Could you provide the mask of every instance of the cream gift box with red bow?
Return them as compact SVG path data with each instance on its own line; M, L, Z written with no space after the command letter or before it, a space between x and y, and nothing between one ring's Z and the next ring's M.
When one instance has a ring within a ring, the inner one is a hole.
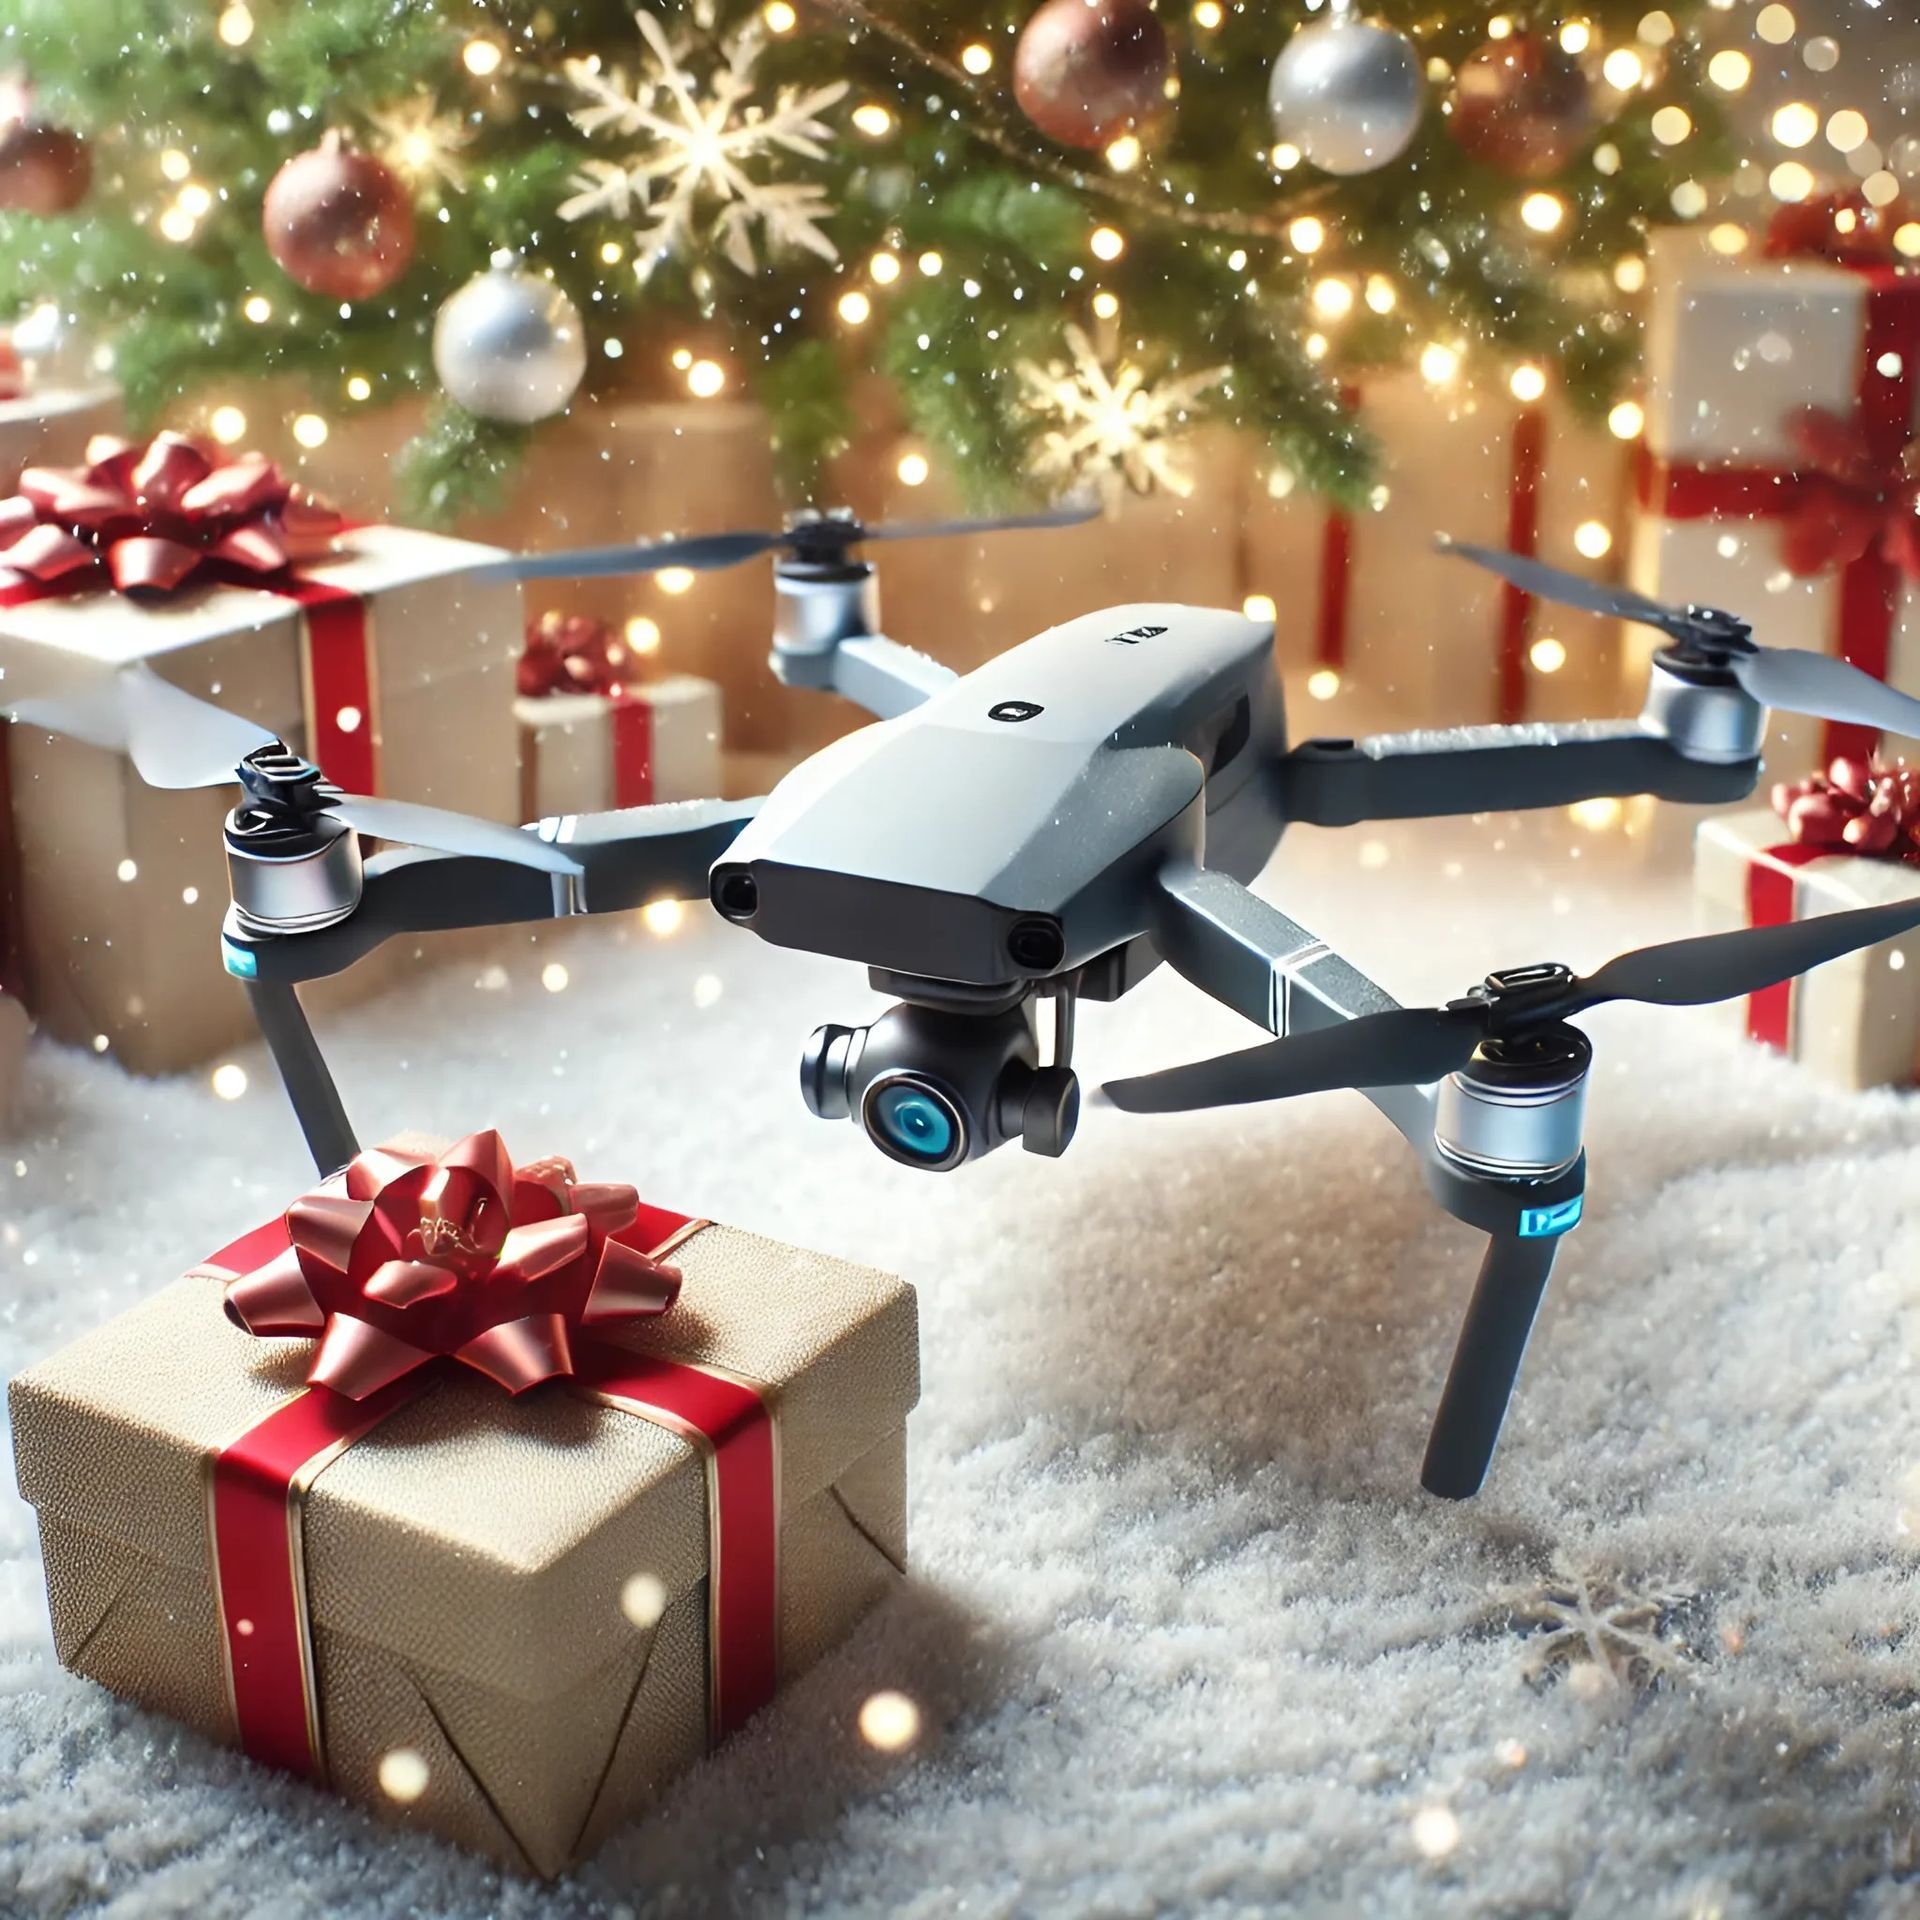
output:
M8 701L83 692L135 662L283 737L346 789L422 801L508 823L521 817L511 689L523 624L518 586L470 577L499 550L396 527L346 525L302 499L262 460L215 466L202 448L166 435L147 449L120 449L89 470L36 470L0 509L0 693ZM235 789L156 793L121 756L16 724L2 734L12 851L0 979L18 978L39 1021L61 1039L106 1046L137 1071L169 1071L203 1060L251 1031L244 994L218 968L218 929L228 896L220 829ZM344 991L364 991L382 971L357 967Z
M121 1695L406 1824L485 1852L516 1872L550 1876L571 1868L834 1643L902 1578L905 1560L905 1419L918 1394L915 1294L893 1277L671 1212L627 1186L581 1183L564 1160L513 1165L496 1133L478 1133L445 1152L407 1140L364 1153L342 1174L118 1317L15 1377L9 1391L19 1489L37 1512L55 1645L63 1662Z
M1816 914L1898 903L1920 896L1920 846L1912 836L1920 818L1914 776L1842 761L1832 770L1850 791L1838 793L1823 775L1777 790L1775 808L1743 810L1701 821L1695 840L1695 899L1702 931L1715 932L1786 922ZM1820 966L1803 977L1703 1012L1727 1030L1786 1055L1834 1084L1850 1089L1911 1085L1920 1079L1920 931ZM1848 829L1848 820L1868 824L1867 804L1879 809L1871 835Z
M1656 233L1651 253L1654 294L1648 345L1650 388L1630 570L1632 583L1666 602L1717 606L1750 620L1762 643L1838 654L1908 692L1920 692L1920 524L1915 518L1911 449L1920 430L1920 277L1887 248L1851 246L1845 261L1801 250L1807 225L1796 208L1757 257L1725 258L1694 232ZM1875 744L1865 730L1774 715L1765 750L1769 771L1794 776ZM1659 637L1634 628L1627 649L1629 679L1640 686Z

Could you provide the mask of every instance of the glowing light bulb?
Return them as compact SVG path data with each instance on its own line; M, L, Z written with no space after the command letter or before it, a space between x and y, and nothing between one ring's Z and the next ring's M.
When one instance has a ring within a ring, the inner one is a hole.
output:
M1419 367L1423 378L1431 385L1440 386L1451 382L1460 372L1461 356L1458 350L1440 342L1430 342L1423 349L1419 358Z
M1645 78L1645 65L1640 55L1631 48L1621 47L1609 52L1603 63L1603 77L1609 85L1620 91L1630 91L1640 86Z
M1277 617L1277 604L1271 596L1257 593L1247 595L1243 600L1242 612L1246 618L1263 623L1272 623Z
M1317 283L1311 295L1314 311L1324 319L1335 320L1343 318L1350 314L1355 303L1354 289L1349 282L1336 278L1326 278Z
M983 43L973 41L961 51L960 61L964 70L971 75L980 76L990 71L993 65L993 55L991 49Z
M1910 222L1899 227L1894 235L1894 246L1906 258L1920 258L1920 222Z
M226 7L217 18L216 35L225 46L236 48L246 45L254 31L254 18L248 6L237 3Z
M1590 520L1580 524L1575 530L1574 541L1576 549L1583 557L1596 560L1604 557L1612 550L1613 538L1611 530L1603 523L1596 520Z
M1318 701L1332 700L1339 692L1341 687L1341 675L1331 668L1322 668L1310 674L1306 683L1306 689L1310 697Z
M1755 31L1760 39L1771 45L1784 45L1792 40L1797 30L1797 22L1790 8L1780 4L1770 4L1762 8L1755 20Z
M1627 400L1617 404L1611 409L1608 419L1609 429L1616 438L1625 441L1637 439L1644 432L1646 421L1643 407L1635 401Z
M936 277L942 272L944 263L943 257L938 251L929 250L922 253L917 260L918 269L923 276Z
M467 43L462 52L462 64L471 75L482 78L490 76L500 68L504 57L503 51L497 43L483 38L475 38Z
M1636 293L1644 289L1648 273L1647 262L1643 257L1629 255L1618 259L1613 270L1614 283L1621 292Z
M1224 9L1218 0L1196 0L1191 16L1195 25L1205 31L1216 31L1224 23Z
M850 326L862 326L871 316L871 302L867 294L858 289L851 289L840 297L835 307L842 321Z
M648 931L661 938L669 937L680 929L684 920L684 907L677 899L659 899L642 906L640 917Z
M599 257L603 264L617 265L624 257L624 250L620 243L612 240L603 243L599 251Z
M923 485L930 476L930 464L924 454L914 451L902 455L896 466L897 477L905 486L916 487Z
M184 243L192 239L195 229L194 217L183 208L176 205L167 209L160 217L157 223L158 229L163 238L175 243Z
M777 35L791 32L797 23L797 12L788 0L768 0L768 4L762 9L762 18L769 31Z
M1094 230L1089 239L1089 248L1096 258L1104 262L1111 262L1119 259L1125 250L1125 237L1116 229L1109 226L1103 226Z
M1708 64L1707 73L1712 84L1724 91L1733 93L1743 91L1751 81L1752 63L1747 55L1737 49L1722 49L1714 54Z
M1091 302L1092 310L1097 317L1103 320L1111 320L1117 317L1120 310L1119 298L1109 290L1102 290L1095 293Z
M1304 157L1302 149L1292 142L1282 142L1275 145L1269 156L1271 164L1276 171L1285 173L1300 165Z
M231 1101L241 1098L248 1089L248 1077L243 1067L235 1063L228 1062L218 1066L211 1076L212 1091L222 1100Z
M1668 105L1655 112L1650 123L1655 139L1664 145L1673 146L1684 142L1693 132L1693 121L1684 109L1676 105Z
M191 162L187 154L177 149L168 149L159 156L159 167L162 174L169 182L180 183L187 179L191 171Z
M1610 829L1621 821L1625 812L1624 804L1615 797L1602 797L1574 803L1568 810L1570 820L1590 832L1602 832Z
M684 346L674 350L671 356L671 364L675 369L683 372L690 368L694 357L692 351Z
M1371 312L1382 315L1392 312L1397 304L1397 292L1393 282L1384 275L1374 274L1367 279L1364 301Z
M1510 16L1496 15L1489 20L1487 30L1489 38L1496 40L1504 39L1511 36L1514 30L1514 24Z
M1527 405L1539 401L1546 394L1548 382L1545 370L1537 364L1523 363L1514 369L1508 382L1513 396Z
M1325 244L1327 235L1323 221L1309 215L1299 217L1290 222L1287 235L1290 246L1299 254L1312 255L1320 251Z
M850 117L855 128L867 137L877 139L886 137L893 129L894 117L888 108L876 102L869 102L857 107Z
M1559 230L1566 218L1567 205L1559 196L1544 191L1527 194L1521 205L1521 219L1530 230L1542 234L1550 234Z
M883 251L874 255L869 263L869 274L875 283L881 285L891 285L899 279L902 269L898 257L892 253Z
M904 1751L918 1738L921 1726L921 1713L911 1698L895 1689L877 1691L863 1702L858 1715L860 1737L876 1750L888 1752Z
M1561 28L1559 39L1562 49L1568 53L1577 55L1586 52L1592 43L1592 29L1586 21L1569 21Z
M235 444L244 437L248 429L247 416L238 406L222 405L213 410L209 418L209 429L216 440L225 445Z
M1868 140L1870 131L1869 124L1863 114L1853 109L1843 109L1834 113L1827 122L1826 135L1829 144L1842 155L1854 153Z
M1529 660L1534 669L1543 674L1552 674L1561 670L1567 662L1567 650L1562 642L1552 637L1543 637L1533 642L1529 650Z
M566 990L570 983L570 971L560 962L549 962L542 969L540 978L543 988L550 993L557 994Z
M623 630L625 642L629 649L636 654L649 654L659 650L662 638L662 630L656 621L646 615L636 615L626 620Z
M292 427L293 438L304 448L315 449L326 442L329 432L328 423L319 414L303 413L293 418Z
M685 595L694 585L695 575L691 570L683 568L665 568L654 576L659 589L670 596Z
M1750 235L1745 228L1734 223L1723 222L1712 228L1708 235L1709 244L1714 252L1731 258L1745 252L1750 244Z
M709 398L717 396L726 386L726 373L720 363L711 359L694 360L687 372L687 384L690 391L697 398Z
M1637 36L1643 44L1656 48L1668 45L1676 36L1677 28L1672 18L1663 10L1656 9L1643 16L1636 30Z
M1141 143L1137 137L1131 134L1123 134L1109 143L1105 149L1104 158L1110 169L1118 173L1129 173L1138 166L1143 151Z
M1795 101L1783 105L1774 112L1770 122L1771 135L1778 143L1791 149L1800 149L1810 144L1819 132L1821 123L1818 111L1806 101Z
M1796 161L1786 161L1776 166L1769 175L1769 189L1774 198L1785 203L1803 202L1812 194L1815 184L1814 176L1807 167Z

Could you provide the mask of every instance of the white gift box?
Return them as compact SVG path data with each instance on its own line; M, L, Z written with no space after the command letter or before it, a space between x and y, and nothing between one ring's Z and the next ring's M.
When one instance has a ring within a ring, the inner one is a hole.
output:
M0 402L0 493L10 493L22 471L31 466L73 466L85 463L88 443L96 436L121 432L121 404L119 390L108 382L72 386L30 384L25 392Z
M95 684L135 661L311 753L316 725L373 777L374 791L512 823L520 817L511 685L524 630L518 585L468 577L499 550L394 527L368 526L342 534L333 553L297 568L299 579L344 589L360 602L360 645L338 613L318 646L309 612L286 594L236 585L190 586L163 599L137 601L115 593L59 594L0 608L0 683L10 699L56 696ZM235 791L154 792L121 756L19 724L4 730L18 868L15 893L29 1002L41 1024L61 1038L107 1046L136 1071L160 1072L191 1065L245 1035L251 1023L243 991L219 971L217 933L229 897L220 828ZM363 989L380 970L363 964L346 977ZM317 756L331 776L345 777L324 746Z
M1650 252L1654 292L1648 334L1649 389L1646 439L1629 561L1630 582L1663 602L1715 606L1750 620L1761 643L1846 655L1871 666L1877 637L1847 624L1849 569L1798 578L1784 564L1781 522L1770 512L1700 512L1701 502L1745 476L1754 502L1769 505L1767 475L1790 478L1804 462L1791 437L1795 418L1811 407L1852 421L1866 404L1898 406L1904 422L1920 421L1920 277L1894 268L1848 268L1822 258L1760 259L1722 257L1692 230L1656 232ZM1792 716L1773 716L1765 753L1770 773L1793 776L1871 747L1871 736ZM1911 584L1901 588L1886 633L1885 677L1894 685L1920 692L1920 607ZM1665 641L1645 628L1633 628L1623 655L1630 683L1644 685L1646 662ZM1898 755L1912 743L1888 740L1885 751Z
M1436 535L1531 552L1550 563L1606 579L1624 518L1628 453L1603 427L1580 420L1557 398L1524 404L1505 392L1437 390L1413 373L1368 378L1359 401L1360 417L1383 451L1382 482L1372 509L1341 517L1303 491L1254 478L1246 513L1247 586L1276 600L1281 661L1291 680L1334 672L1343 686L1335 716L1355 704L1400 726L1607 716L1618 709L1617 636L1607 621L1519 596L1493 576L1435 548ZM1600 545L1599 558L1584 557L1580 544Z
M715 682L681 673L630 688L616 696L582 693L516 697L513 710L519 727L522 811L529 820L654 803L718 797L721 792L722 696Z
M1779 1048L1828 1081L1850 1089L1915 1083L1920 1065L1920 930L1816 968L1796 981L1707 1011L1726 1030ZM1695 840L1695 898L1703 932L1720 932L1832 912L1898 903L1920 896L1920 867L1882 857L1823 852L1809 858L1772 809L1751 809L1702 821Z

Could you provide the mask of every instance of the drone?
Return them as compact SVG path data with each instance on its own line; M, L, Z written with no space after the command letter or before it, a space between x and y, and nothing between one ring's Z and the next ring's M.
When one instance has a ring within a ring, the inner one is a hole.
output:
M1441 1008L1407 1008L1252 887L1289 826L1476 814L1643 793L1695 805L1735 801L1755 789L1769 708L1916 735L1920 704L1839 659L1759 645L1748 623L1712 608L1678 608L1481 546L1452 549L1530 594L1650 626L1664 636L1638 718L1289 741L1271 620L1179 604L1130 604L1069 619L962 675L884 636L870 544L894 539L1074 525L1094 510L1072 507L994 521L868 526L847 514L805 515L779 529L501 559L482 571L523 581L723 567L773 555L772 671L784 685L838 693L874 718L796 766L763 799L660 804L513 826L341 791L282 741L136 667L79 699L20 703L11 717L122 751L155 787L240 786L223 829L232 890L221 952L251 1003L317 1167L331 1176L358 1145L296 991L399 935L632 909L660 897L707 897L721 918L771 944L859 963L894 1005L867 1026L820 1025L803 1048L800 1091L814 1116L855 1121L879 1151L909 1168L948 1172L1010 1143L1055 1158L1071 1144L1081 1104L1073 1053L1077 1007L1120 999L1163 963L1268 1036L1250 1049L1109 1084L1106 1099L1147 1115L1356 1089L1400 1132L1440 1208L1489 1237L1422 1462L1422 1485L1455 1500L1481 1489L1561 1238L1580 1221L1587 1174L1582 1125L1594 1046L1573 1020L1608 1000L1677 1007L1742 997L1920 925L1920 902L1875 907L1639 949L1583 976L1552 962L1500 968Z

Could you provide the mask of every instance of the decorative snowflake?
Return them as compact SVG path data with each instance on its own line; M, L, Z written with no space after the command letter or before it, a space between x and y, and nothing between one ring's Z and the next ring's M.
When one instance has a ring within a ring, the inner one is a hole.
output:
M756 101L755 67L764 43L753 25L716 44L717 60L704 97L697 89L687 45L671 42L655 16L642 10L634 18L651 59L645 72L630 81L621 70L603 71L597 59L570 59L563 70L586 102L570 116L582 133L640 142L622 161L589 159L573 183L579 190L557 210L566 221L603 216L635 221L638 275L643 284L667 256L710 245L744 274L755 271L754 224L768 246L798 246L833 261L839 254L818 223L834 211L821 184L769 178L783 155L822 160L833 131L818 117L849 92L845 81L803 91L783 88L768 105ZM711 8L700 8L695 16L702 27L711 26Z
M1151 384L1142 369L1122 359L1114 368L1081 328L1069 324L1064 333L1071 361L1020 362L1016 369L1030 410L1049 421L1033 463L1037 477L1070 486L1092 484L1111 500L1124 486L1145 494L1157 484L1184 498L1192 492L1194 481L1177 461L1178 443L1200 398L1228 374L1224 366Z
M434 184L458 191L463 186L465 171L460 155L469 140L469 128L459 112L440 111L431 95L418 94L369 115L380 156L413 186Z
M1609 1685L1650 1686L1658 1677L1679 1673L1688 1661L1684 1643L1664 1638L1660 1630L1663 1619L1694 1596L1689 1588L1652 1588L1642 1591L1622 1579L1601 1574L1576 1574L1557 1567L1549 1578L1499 1595L1499 1604L1517 1624L1532 1629L1524 1671L1529 1680L1542 1680L1558 1669L1581 1668Z

